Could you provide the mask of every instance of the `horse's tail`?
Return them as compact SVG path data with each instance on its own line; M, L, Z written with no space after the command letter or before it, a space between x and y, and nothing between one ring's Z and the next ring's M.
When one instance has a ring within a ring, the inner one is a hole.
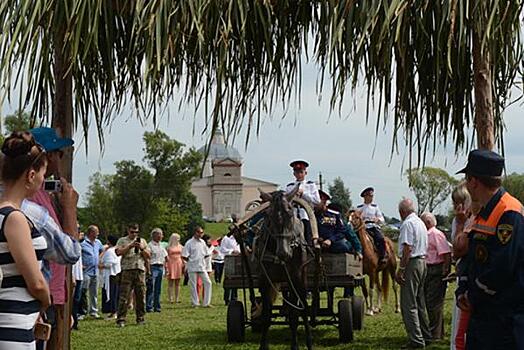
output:
M389 269L385 269L381 271L382 275L382 285L381 287L383 295L383 299L385 303L387 303L389 290L389 273L390 275Z

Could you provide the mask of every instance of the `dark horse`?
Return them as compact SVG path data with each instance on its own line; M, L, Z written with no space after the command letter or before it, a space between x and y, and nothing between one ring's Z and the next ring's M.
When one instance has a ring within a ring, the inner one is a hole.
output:
M289 323L292 335L291 340L291 349L298 349L297 338L298 316L302 317L305 328L307 349L312 349L312 340L311 329L308 321L309 309L306 298L306 291L305 280L306 276L305 267L308 261L307 244L304 238L304 230L302 222L295 216L292 201L299 187L287 195L281 191L274 192L270 194L261 192L262 199L270 202L270 206L265 212L263 225L254 247L256 259L259 264L259 286L262 302L262 311L259 319L261 332L260 349L265 350L269 348L267 335L271 323L272 305L280 284L285 282L287 285L283 294L284 305L289 311Z

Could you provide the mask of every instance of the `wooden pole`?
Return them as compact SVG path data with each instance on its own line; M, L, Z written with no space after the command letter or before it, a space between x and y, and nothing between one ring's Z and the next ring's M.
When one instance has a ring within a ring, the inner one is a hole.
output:
M475 31L473 35L473 60L474 82L475 108L475 116L474 123L476 131L478 148L492 150L494 149L494 132L493 98L492 89L492 77L490 63L490 55L488 51L482 49L482 34Z
M71 74L67 72L69 65L69 60L63 53L62 46L65 36L65 27L57 30L54 35L54 68L55 92L53 110L52 127L56 129L58 135L62 137L72 138L73 130L73 109L72 78ZM72 311L72 266L66 265L66 294L67 298L62 313L57 312L57 340L55 345L55 349L59 349L70 350L70 334L71 330L70 323ZM72 147L65 148L60 169L60 173L68 182L72 182L72 159L73 151Z

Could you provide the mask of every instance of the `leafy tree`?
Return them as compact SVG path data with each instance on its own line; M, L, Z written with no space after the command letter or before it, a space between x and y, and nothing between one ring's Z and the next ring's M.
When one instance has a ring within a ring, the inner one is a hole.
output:
M186 231L190 221L189 213L180 209L179 207L173 205L169 199L165 198L159 198L154 202L155 208L153 216L150 220L150 227L158 227L162 229L167 239L172 233L179 233L182 237L186 236Z
M0 135L0 144L2 144L6 136L10 135L13 131L20 131L27 130L31 128L31 119L29 114L18 109L15 113L5 116L4 120L4 124L5 130L4 135Z
M144 159L153 170L152 173L148 168L138 165L132 161L126 160L115 163L116 174L112 175L94 174L90 179L90 184L87 196L86 210L82 212L82 225L97 223L102 231L107 230L112 233L124 231L126 224L133 222L141 223L141 228L146 238L148 231L155 227L160 227L167 233L179 232L183 237L197 225L203 225L202 210L194 195L190 191L191 179L198 174L202 156L193 149L184 152L184 145L175 140L171 139L163 132L157 131L144 133L145 150Z
M408 177L410 189L413 191L417 200L419 214L425 211L433 212L450 194L452 190L458 181L449 175L445 170L439 168L425 167L423 168L417 168L409 169L406 173Z
M393 123L394 138L405 136L407 146L427 150L434 143L450 137L458 148L467 144L467 130L472 124L477 129L479 147L494 148L494 139L502 137L503 120L501 116L520 69L523 47L521 40L522 0L430 1L301 0L289 1L234 0L230 1L154 1L96 0L85 2L41 0L36 7L33 0L4 0L0 13L0 77L8 91L18 88L25 93L20 104L31 104L32 115L44 120L54 117L54 126L74 123L87 129L88 125L96 125L101 136L114 111L119 113L129 98L146 116L156 113L155 104L171 100L180 90L182 99L210 111L206 125L216 125L222 120L225 130L235 133L242 127L260 126L261 118L253 117L262 112L271 112L276 101L289 102L300 85L305 49L311 47L313 60L321 72L319 79L320 94L326 79L331 79L333 109L341 105L348 89L353 89L362 82L368 90L367 102L383 108L378 120ZM387 118L388 110L396 114Z
M193 148L184 152L184 144L172 139L162 131L158 130L154 132L145 132L143 138L145 145L144 151L145 153L144 160L154 172L154 190L156 195L166 198L169 198L175 203L181 202L183 197L190 191L191 180L199 174L202 159L202 155Z
M513 196L518 199L522 202L524 202L524 174L512 173L506 177L503 181L503 187Z
M336 177L333 182L333 184L331 184L327 187L332 198L332 202L340 206L342 210L342 213L346 213L352 206L352 202L350 197L350 193L349 189L345 187L343 180L339 177Z
M160 197L170 201L170 207L175 209L175 213L183 214L185 221L185 232L192 232L194 227L197 225L203 226L202 213L201 205L196 201L196 197L190 192L191 180L199 175L202 159L202 155L193 148L186 150L184 149L185 145L171 138L162 131L158 130L157 131L144 133L145 153L144 159L154 172L154 192L156 197ZM181 231L181 223L178 223L179 231Z
M97 224L103 235L111 234L118 235L123 232L114 211L114 193L112 189L112 184L113 176L101 174L100 172L96 172L89 179L90 184L87 191L86 198L87 204L82 213L77 216L82 229L86 229L89 224Z
M140 224L144 230L156 210L154 203L155 197L153 191L154 177L148 170L132 161L124 160L115 163L116 173L113 177L112 182L114 212L120 226L123 230L127 224L135 222Z

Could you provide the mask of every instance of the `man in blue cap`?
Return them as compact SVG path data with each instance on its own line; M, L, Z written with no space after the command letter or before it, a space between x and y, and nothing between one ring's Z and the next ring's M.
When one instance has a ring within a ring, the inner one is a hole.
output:
M467 188L473 201L480 204L481 210L475 218L471 227L465 230L469 238L468 252L464 260L464 267L456 293L458 307L472 312L467 332L466 349L524 349L524 221L522 204L501 187L504 158L494 152L486 150L475 150L469 153L467 166L458 172L465 174Z
M77 210L78 194L73 188L65 179L60 177L59 170L60 160L63 154L63 149L73 145L73 139L59 137L54 129L47 127L38 127L30 130L36 140L46 151L48 161L46 174L46 178L53 176L61 182L62 188L60 193L49 193L42 189L33 196L30 200L46 208L50 215L58 226L62 228L64 232L68 232L78 238ZM64 308L67 299L66 280L66 270L65 265L50 262L51 274L49 285L53 301L53 306L57 315L57 322L56 326L53 330L49 344L49 348L55 348L55 343L66 325L63 318ZM60 212L60 216L56 214Z

